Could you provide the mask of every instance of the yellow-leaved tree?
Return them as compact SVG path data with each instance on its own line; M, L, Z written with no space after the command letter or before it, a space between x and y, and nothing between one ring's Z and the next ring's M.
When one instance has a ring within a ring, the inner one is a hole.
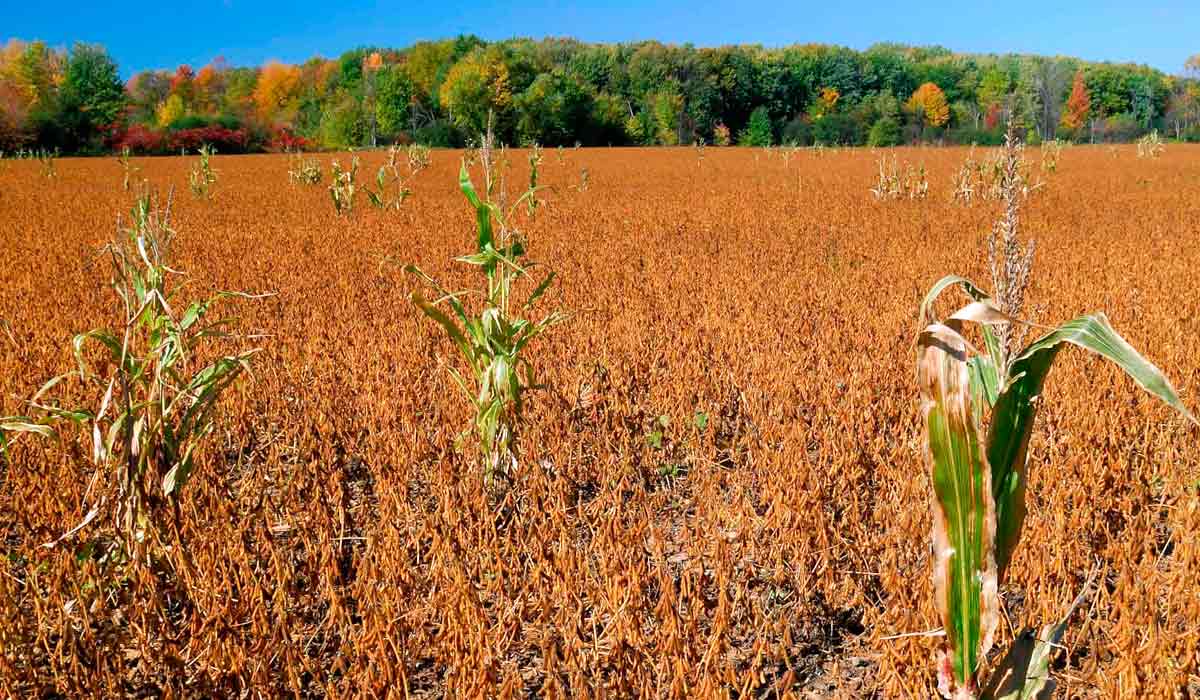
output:
M260 117L266 122L289 121L296 107L295 102L297 89L300 83L301 72L299 67L271 61L262 68L253 95L254 102Z
M940 128L948 123L950 112L947 100L942 90L934 82L925 82L912 94L906 106L912 111L919 113L926 125Z
M183 99L179 94L172 94L158 106L156 113L156 119L157 123L160 128L165 128L178 119L184 116L186 109Z
M460 60L450 69L440 89L440 102L450 115L454 122L471 133L480 133L485 129L489 111L499 114L504 112L512 105L512 96L507 65L501 52L491 47L487 49L477 49Z

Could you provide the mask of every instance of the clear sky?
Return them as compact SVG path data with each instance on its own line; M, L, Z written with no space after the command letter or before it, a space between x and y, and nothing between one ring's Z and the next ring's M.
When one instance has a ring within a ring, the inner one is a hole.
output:
M1012 52L1071 55L1087 59L1142 63L1177 74L1187 56L1200 52L1200 0L1015 0L1004 4L983 0L958 3L825 0L820 2L773 0L680 1L592 0L568 3L543 0L412 0L364 2L351 0L296 0L287 3L244 0L130 0L120 3L75 0L65 3L0 0L0 38L43 39L53 46L67 47L77 39L106 45L126 76L146 68L171 68L183 62L198 67L220 54L234 65L257 65L271 58L296 63L315 55L330 57L360 45L401 47L415 41L472 33L487 39L557 36L604 42L649 39L706 46L753 42L769 46L811 42L839 44L861 49L880 41L940 45L963 52Z

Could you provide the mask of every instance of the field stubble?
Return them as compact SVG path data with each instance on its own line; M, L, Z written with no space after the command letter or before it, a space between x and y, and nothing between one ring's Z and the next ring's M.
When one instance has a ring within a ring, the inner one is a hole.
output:
M931 191L925 201L874 202L869 192L878 157L867 150L779 153L711 148L698 160L691 149L570 151L542 162L543 206L527 229L532 257L560 274L547 299L576 315L538 342L536 366L550 389L532 399L515 484L498 498L484 489L474 454L453 447L471 417L436 358L456 361L450 343L405 299L418 283L381 259L412 262L454 289L471 273L449 259L470 252L473 219L456 187L459 153L437 152L399 211L336 216L326 188L288 184L286 156L215 156L212 201L183 197L192 158L135 159L143 178L176 189L177 260L196 296L223 288L278 293L240 309L245 330L266 334L252 380L233 388L181 504L181 546L161 563L99 596L92 563L76 557L75 539L44 549L83 517L88 436L67 430L62 443L20 440L0 474L0 528L8 561L0 581L0 692L115 696L162 692L182 696L255 693L346 696L751 697L931 697L933 638L901 635L936 628L929 574L929 498L912 373L917 306L928 285L949 270L985 280L985 241L998 205L952 203L950 181L966 150L901 149L900 157L927 166ZM1069 629L1058 673L1063 697L1200 697L1200 464L1194 431L1108 366L1068 353L1046 394L1056 406L1034 432L1026 537L1002 591L1008 616L1001 633L1061 616L1098 562L1102 584ZM1174 381L1191 407L1200 386L1200 297L1191 286L1200 263L1200 149L1174 146L1158 159L1137 159L1131 145L1116 160L1102 148L1070 148L1025 208L1023 230L1039 242L1030 299L1054 301L1050 319L1100 309ZM46 378L73 368L68 339L117 318L103 289L110 271L97 253L130 203L116 160L61 159L54 179L37 178L26 162L0 170L0 415L14 414ZM513 151L506 177L513 192L527 179L524 153ZM366 153L363 172L374 172L385 156Z

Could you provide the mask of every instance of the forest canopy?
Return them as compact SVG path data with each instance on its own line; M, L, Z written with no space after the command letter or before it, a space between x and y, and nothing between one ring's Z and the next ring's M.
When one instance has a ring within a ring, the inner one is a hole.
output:
M260 66L231 66L219 57L205 66L143 71L122 82L116 62L102 46L79 43L68 50L52 49L43 42L12 39L0 50L0 150L46 148L71 153L177 153L207 142L220 152L365 147L411 142L460 147L478 134L491 112L504 142L551 145L678 145L691 143L893 145L904 143L995 143L1010 114L1021 121L1030 140L1125 141L1154 130L1176 139L1200 140L1200 56L1189 59L1178 77L1141 65L1090 62L1068 57L956 53L944 48L879 43L863 51L817 43L768 49L754 44L711 48L657 43L593 44L566 39L484 41L472 35L400 48L359 47L332 59L314 57L297 66L273 61Z

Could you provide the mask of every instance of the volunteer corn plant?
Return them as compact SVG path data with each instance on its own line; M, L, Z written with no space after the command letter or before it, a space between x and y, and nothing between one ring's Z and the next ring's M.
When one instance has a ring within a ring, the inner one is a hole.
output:
M359 188L356 178L359 165L359 157L353 156L349 170L343 170L337 160L331 161L331 177L330 194L336 212L339 216L352 213L354 205L354 201Z
M212 189L217 180L216 172L212 169L210 160L215 151L211 146L205 144L200 147L198 159L189 173L189 187L194 196L200 199L209 199L212 194Z
M1042 158L1041 167L1043 172L1049 173L1053 173L1057 171L1058 164L1065 143L1057 139L1044 141L1041 147Z
M39 149L36 153L36 157L42 167L42 176L51 180L57 176L56 165L56 161L59 154L58 150L51 151L46 149Z
M1165 145L1156 129L1150 133L1140 138L1137 143L1137 154L1139 158L1156 158L1162 155L1165 151Z
M421 144L409 144L407 150L407 154L410 173L414 176L429 166L431 162L431 152L429 147Z
M107 485L95 491L86 522L111 507L114 525L129 552L161 523L156 518L164 505L175 503L191 478L202 444L215 428L215 411L222 395L248 370L256 348L224 354L235 318L212 318L213 309L226 300L253 296L238 292L221 292L189 303L182 298L183 285L175 282L183 275L167 265L175 235L170 222L171 197L163 207L148 193L136 199L128 224L105 249L112 266L112 288L121 311L121 325L77 334L72 343L81 382L96 393L97 405L90 409L62 410L34 399L34 406L58 420L68 419L91 429L91 458L97 473L96 482Z
M924 199L928 194L929 187L924 166L915 167L909 163L905 163L903 172L894 154L889 168L886 157L881 157L878 163L878 179L875 187L869 190L877 201L888 200L896 200L904 198L913 199Z
M1018 209L1022 198L1021 150L1011 126L1003 153L1000 187L1004 210L988 241L995 295L990 295L962 276L948 276L937 282L921 304L920 315L924 327L918 339L917 374L926 441L925 455L933 487L934 600L946 634L938 659L939 690L946 698L1031 698L1047 696L1054 685L1047 675L1051 655L1065 629L1065 620L1019 636L1009 654L985 680L982 667L1001 617L998 590L1018 544L1026 512L1027 452L1044 384L1058 354L1066 345L1074 345L1113 361L1143 389L1195 422L1166 378L1114 330L1103 313L1086 314L1049 329L1027 346L1024 336L1033 325L1019 321L1032 264L1034 245L1021 245L1018 235ZM963 289L970 302L944 320L936 318L931 307L939 295L951 286ZM980 326L983 343L979 350L966 338L965 324Z
M541 147L536 142L532 145L528 159L530 166L530 176L527 203L529 216L533 217L536 213L539 203L536 193L539 189L538 182L538 167L544 161Z
M389 149L389 157L387 162L378 169L376 179L376 189L372 190L368 186L363 188L369 202L378 209L386 210L393 209L398 210L411 193L406 181L400 173L398 158L400 152L399 147L394 146Z
M519 459L518 440L519 428L527 392L538 388L528 350L533 340L566 317L556 310L535 321L525 318L554 281L554 273L547 274L522 301L516 301L516 284L528 277L534 263L527 261L524 237L510 222L514 210L533 194L528 190L507 212L492 201L494 181L489 137L481 148L480 160L484 174L484 198L479 197L464 162L460 170L459 185L476 216L476 252L456 259L477 268L483 275L481 291L448 291L414 265L405 267L438 295L431 302L419 291L413 292L410 300L447 333L468 367L467 373L446 365L453 380L471 403L475 414L472 426L460 438L473 431L482 457L484 481L490 484L496 476L507 476ZM472 297L479 297L482 308L475 314L467 308Z
M308 158L299 153L290 153L289 158L288 173L289 181L296 184L313 185L319 185L322 179L322 171L318 160L314 158Z
M131 190L134 177L136 176L140 169L131 163L131 152L129 147L125 145L122 149L118 157L118 162L122 168L123 172L123 178L122 189L127 192Z

